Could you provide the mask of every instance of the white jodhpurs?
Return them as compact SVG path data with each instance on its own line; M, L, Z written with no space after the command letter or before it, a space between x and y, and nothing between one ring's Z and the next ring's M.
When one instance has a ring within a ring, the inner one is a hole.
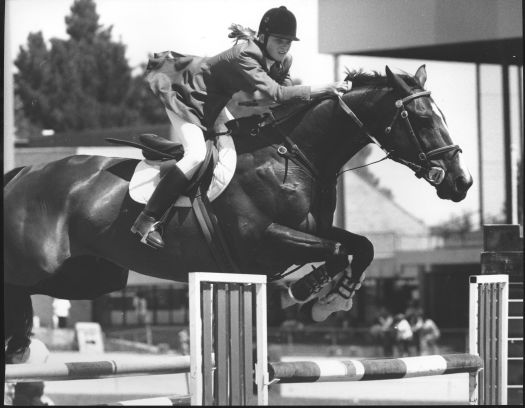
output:
M166 109L167 113L172 125L172 135L171 140L181 143L184 148L184 157L176 163L179 168L186 176L189 180L193 176L199 167L204 161L206 153L206 146L203 131L193 123L187 122L170 110Z

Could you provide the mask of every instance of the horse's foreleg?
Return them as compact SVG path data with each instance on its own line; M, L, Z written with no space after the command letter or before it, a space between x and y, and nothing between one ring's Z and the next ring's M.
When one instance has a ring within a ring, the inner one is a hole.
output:
M352 306L352 298L355 293L361 286L361 284L364 279L364 272L373 259L374 251L372 243L365 237L334 227L329 231L328 236L343 243L347 251L352 257L352 261L341 278L335 284L330 293L316 303L310 303L311 310L309 313L314 321L320 321L324 320L332 313L336 311L343 310L348 311Z
M348 298L360 287L360 284L364 278L364 272L373 260L374 254L374 249L373 245L367 238L336 227L332 227L327 235L330 238L342 243L345 248L345 252L352 256L352 260L350 264L350 274L342 277L334 289L343 297Z
M321 266L291 285L289 292L292 299L296 302L305 302L320 291L322 287L328 283L331 279L345 268L348 264L348 254L344 245L336 240L323 238L306 233L278 224L273 223L265 230L265 241L271 244L274 248L278 248L288 255L299 260L297 263L301 263L305 260L312 262L316 260L320 261L325 260L325 264Z
M276 223L271 223L264 232L265 241L284 248L290 255L295 256L301 259L314 257L315 258L324 259L330 256L338 256L347 255L345 249L341 243L328 238L323 238L287 227Z

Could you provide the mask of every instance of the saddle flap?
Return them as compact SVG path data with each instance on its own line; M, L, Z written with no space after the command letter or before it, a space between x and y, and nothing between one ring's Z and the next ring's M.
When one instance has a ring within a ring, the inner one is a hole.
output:
M184 152L184 148L180 143L174 142L158 136L154 134L141 134L138 138L141 143L150 148L163 154L169 155L173 158L179 160L183 156ZM159 156L155 157L155 154L150 151L143 150L143 154L146 159L153 160L159 160Z
M178 161L183 157L184 153L183 146L177 143L166 140L155 135L149 134L154 137L144 138L148 141L143 144L127 140L123 140L111 138L105 138L105 140L111 143L121 145L131 146L142 150L143 156L148 160L169 160L174 159ZM147 143L153 144L156 146L154 147L145 144ZM159 139L163 141L168 143L159 142ZM155 138L155 142L151 141Z
M225 190L234 174L237 160L234 143L231 136L224 135L216 138L216 145L217 149L213 149L209 154L218 156L218 160L213 158L209 161L215 163L212 173L210 168L209 174L202 174L206 185L209 183L206 194L209 200L213 201ZM160 168L171 164L169 160L165 162L146 160L139 163L131 180L129 186L129 192L132 199L138 203L145 204L149 199L160 179ZM188 207L192 205L188 196L180 196L175 205L176 207ZM195 193L192 189L193 185L188 187L190 196ZM207 182L209 177L211 177L211 182Z

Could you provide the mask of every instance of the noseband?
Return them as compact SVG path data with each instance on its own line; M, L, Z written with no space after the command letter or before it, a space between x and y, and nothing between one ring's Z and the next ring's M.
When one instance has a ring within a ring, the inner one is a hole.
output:
M388 158L403 164L413 170L418 178L424 177L429 182L434 185L439 185L443 180L446 172L440 167L432 166L431 160L449 152L463 151L458 145L448 145L424 152L420 138L414 131L408 116L408 112L406 109L405 104L409 103L414 100L421 97L430 97L431 91L422 91L410 95L395 102L396 112L390 124L385 130L385 135L389 136L394 125L398 118L402 118L405 125L412 140L417 148L419 163L415 163L411 161L404 159L398 155L392 150L385 149L378 141L378 140L367 131L364 125L342 99L339 95L339 104L345 113L351 117L354 121L367 136L386 153Z

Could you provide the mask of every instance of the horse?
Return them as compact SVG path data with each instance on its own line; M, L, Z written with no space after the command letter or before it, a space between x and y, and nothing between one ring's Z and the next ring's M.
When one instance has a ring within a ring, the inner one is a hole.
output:
M443 115L424 86L428 75L423 64L414 75L393 72L386 66L386 74L349 71L346 79L354 84L352 90L342 95L311 101L282 120L259 128L255 138L242 129L233 134L238 157L235 174L224 192L210 204L234 263L242 273L263 274L275 281L294 265L323 262L322 266L291 284L289 301L311 306L312 321L320 321L334 310L333 304L348 311L351 298L364 278L363 273L373 259L373 246L367 238L332 225L335 208L337 178L344 165L367 144L376 143L386 152L388 158L406 165L435 189L439 198L458 202L464 199L473 181L468 169L461 163L461 148L452 141ZM129 230L142 206L130 199L128 188L130 178L137 164L137 159L76 155L51 162L14 169L4 176L4 302L6 355L24 350L28 346L32 322L31 294L42 294L65 299L91 299L125 287L129 270L154 277L185 282L190 271L216 271L220 269L191 208L178 208L166 221L164 228L165 249L155 250L141 243Z

